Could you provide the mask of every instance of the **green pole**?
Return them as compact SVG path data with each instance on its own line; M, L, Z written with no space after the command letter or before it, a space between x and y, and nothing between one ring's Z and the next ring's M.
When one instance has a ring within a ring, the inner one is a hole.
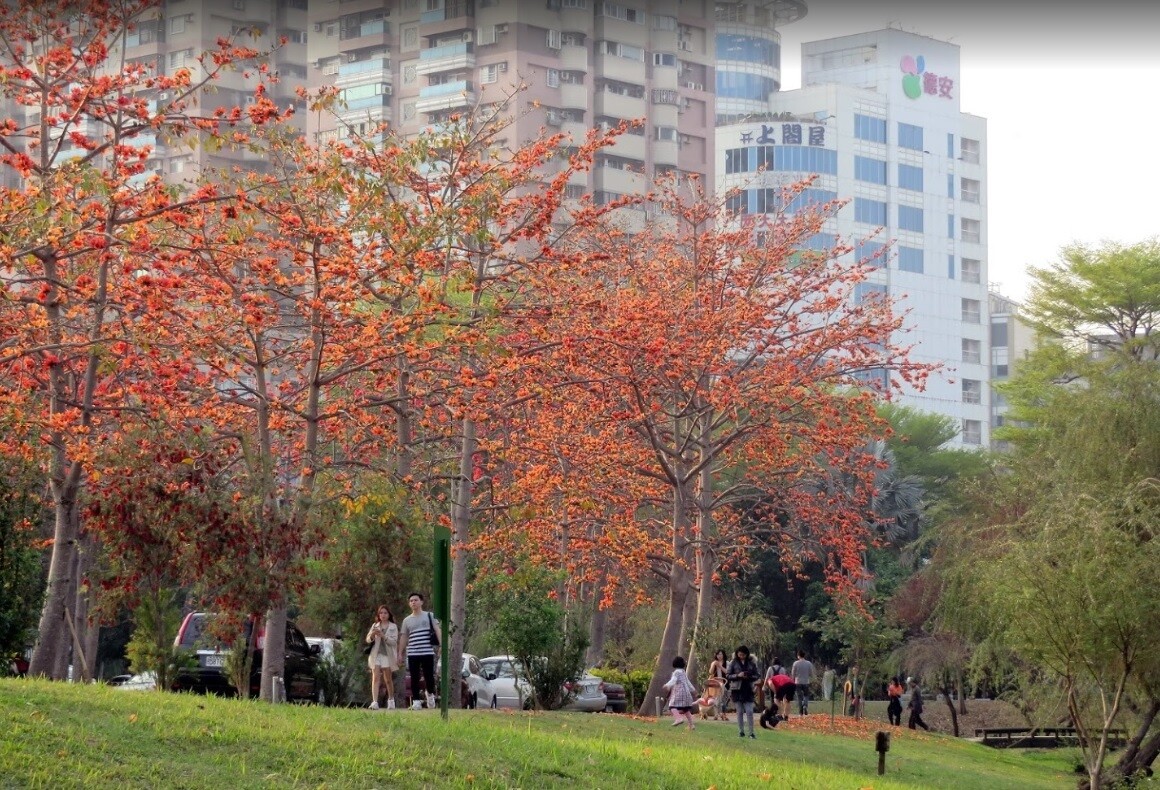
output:
M449 718L449 667L448 662L450 630L450 609L451 575L450 552L451 534L450 529L444 526L436 526L434 534L434 587L433 594L435 615L442 627L442 637L440 641L440 704L441 716L445 721Z

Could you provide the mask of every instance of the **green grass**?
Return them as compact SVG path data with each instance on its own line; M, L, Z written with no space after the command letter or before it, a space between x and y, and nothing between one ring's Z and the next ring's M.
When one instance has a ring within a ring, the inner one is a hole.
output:
M119 691L109 687L0 679L0 787L330 787L432 787L729 788L766 784L780 788L980 788L1061 788L1074 786L1068 754L996 750L944 737L897 734L888 755L886 776L877 777L872 735L851 736L786 729L759 731L757 741L737 739L735 725L701 721L695 733L644 720L601 714L534 714L453 710L449 723L430 712L345 710L302 706L276 706L207 697Z

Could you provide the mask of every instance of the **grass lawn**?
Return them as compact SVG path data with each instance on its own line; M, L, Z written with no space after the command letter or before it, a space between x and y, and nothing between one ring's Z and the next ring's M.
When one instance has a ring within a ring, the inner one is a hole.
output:
M645 719L603 714L453 711L447 723L436 712L351 710L300 706L275 706L210 697L119 691L113 687L0 679L0 787L422 787L731 788L766 784L779 788L838 788L886 790L893 788L1073 788L1071 753L996 750L942 736L895 730L885 776L877 777L873 733L882 723L839 720L831 729L828 715L817 714L759 733L756 741L738 738L734 723L699 722L695 732Z

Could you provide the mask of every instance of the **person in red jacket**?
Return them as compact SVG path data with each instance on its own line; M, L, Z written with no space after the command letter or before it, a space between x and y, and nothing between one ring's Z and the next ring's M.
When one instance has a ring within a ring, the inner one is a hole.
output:
M789 703L794 697L796 687L792 678L780 669L767 680L771 703L761 717L761 727L772 730L780 720L788 720ZM784 714L779 715L779 702L784 704Z

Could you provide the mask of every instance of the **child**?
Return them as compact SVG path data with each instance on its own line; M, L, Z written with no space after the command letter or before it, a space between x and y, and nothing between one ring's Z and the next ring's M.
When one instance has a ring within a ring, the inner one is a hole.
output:
M669 707L673 717L672 727L679 726L682 722L687 721L689 731L695 729L694 718L692 712L697 692L685 671L686 663L684 657L676 656L673 661L672 665L674 669L671 678L663 687L670 692L669 701Z

